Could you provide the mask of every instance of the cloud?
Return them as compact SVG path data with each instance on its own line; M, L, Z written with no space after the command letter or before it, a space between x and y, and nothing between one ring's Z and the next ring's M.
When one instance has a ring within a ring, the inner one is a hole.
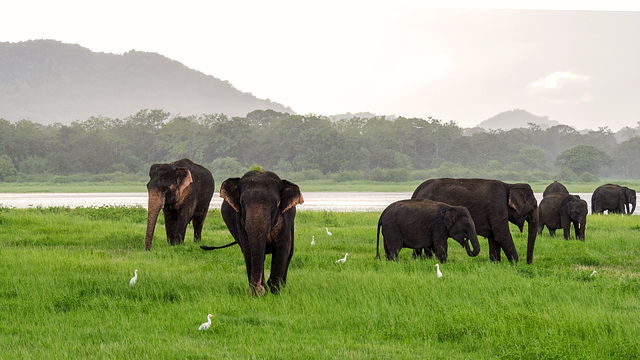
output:
M594 97L588 92L591 86L591 77L572 73L568 71L557 71L533 82L526 86L526 91L529 96L545 102L560 103L565 103L588 102L593 101Z

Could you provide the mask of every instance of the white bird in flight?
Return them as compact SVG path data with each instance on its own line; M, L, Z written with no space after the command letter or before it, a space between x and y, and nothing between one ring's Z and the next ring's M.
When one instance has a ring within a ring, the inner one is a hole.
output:
M439 268L439 264L437 264L433 265L437 268L437 277L439 278L443 276L443 275Z
M315 244L315 236L312 236L311 246L314 246Z
M130 286L136 285L135 284L137 280L137 271L138 271L136 268L134 273L135 273L134 277L132 277L129 283Z
M338 263L342 263L346 262L347 257L349 254L350 253L346 253L344 257L344 258L339 259L336 261L334 262Z
M591 277L595 275L597 271L595 270L591 273L590 277Z
M215 316L211 314L208 314L207 319L208 317L208 321L200 325L198 329L199 331L202 330L208 330L211 325L211 317Z
M328 229L327 227L325 228L328 236L332 236L332 234Z

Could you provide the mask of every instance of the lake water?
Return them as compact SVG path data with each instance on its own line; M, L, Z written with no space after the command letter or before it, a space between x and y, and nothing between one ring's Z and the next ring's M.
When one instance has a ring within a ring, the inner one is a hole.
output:
M141 193L24 193L16 194L0 193L0 206L18 208L41 207L98 207L106 205L111 206L138 206L147 207L147 192ZM410 198L412 193L384 192L303 192L304 204L297 206L298 210L319 210L351 212L359 212L370 211L381 212L390 204L396 201ZM210 208L219 209L222 201L218 193L214 193ZM580 197L585 200L590 208L591 193L579 193ZM542 193L535 193L539 203L542 198ZM640 209L636 209L635 215L639 213Z

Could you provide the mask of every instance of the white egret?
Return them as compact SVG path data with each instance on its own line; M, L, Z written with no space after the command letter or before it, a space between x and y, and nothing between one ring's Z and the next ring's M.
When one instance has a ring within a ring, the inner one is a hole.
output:
M328 229L327 227L325 228L328 236L332 236L332 234Z
M312 236L311 246L314 246L315 244L315 236Z
M346 262L347 257L349 254L350 253L346 253L344 257L344 258L339 259L335 262L338 263L342 263Z
M439 264L437 264L433 265L437 268L437 277L439 278L443 276L443 275L439 268Z
M208 317L208 321L200 325L198 329L199 331L202 330L208 330L211 325L211 317L215 316L211 314L208 314L207 319Z
M139 270L135 269L134 273L135 273L134 277L132 277L129 283L130 286L136 285L135 284L137 280L137 271Z
M595 270L591 273L590 277L591 277L595 275L597 271Z

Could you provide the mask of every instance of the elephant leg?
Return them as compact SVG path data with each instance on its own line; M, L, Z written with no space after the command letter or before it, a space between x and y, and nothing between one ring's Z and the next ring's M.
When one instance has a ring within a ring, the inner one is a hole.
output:
M555 237L555 234L556 230L554 229L550 229L549 227L548 231L549 229L549 233L550 237Z
M194 216L192 223L193 224L194 232L194 242L200 242L201 238L201 234L204 223L204 221L206 217L206 212L204 215L200 216Z
M501 260L501 250L500 245L492 238L494 237L490 237L488 238L489 250L490 259L491 261L500 262Z
M178 219L178 215L176 210L164 208L163 210L165 222L165 226L167 239L168 243L173 246L179 244L178 234L179 232Z
M383 226L384 247L385 253L387 260L392 260L396 261L398 257L399 252L402 247L402 241L399 235L394 234L390 234L390 232L385 233Z
M440 240L434 242L434 247L436 258L442 263L446 262L447 259L448 249L447 239L445 237L444 241Z
M563 228L563 235L565 240L569 240L570 238L570 228L571 230L570 223L568 226L564 227Z
M291 247L288 241L276 247L272 255L271 268L270 276L267 285L272 293L277 293L280 289L280 288L286 284L286 275L290 259L292 254Z
M179 228L177 235L177 237L179 240L179 244L183 243L185 238L188 225L191 221L193 217L193 213L190 209L186 208L182 208L179 212L178 220Z
M425 256L426 258L431 259L433 258L433 256L435 249L434 250L433 246L428 246L424 248Z
M519 257L512 238L509 235L508 239L506 239L505 243L501 244L501 246L508 260L513 263L519 261Z

